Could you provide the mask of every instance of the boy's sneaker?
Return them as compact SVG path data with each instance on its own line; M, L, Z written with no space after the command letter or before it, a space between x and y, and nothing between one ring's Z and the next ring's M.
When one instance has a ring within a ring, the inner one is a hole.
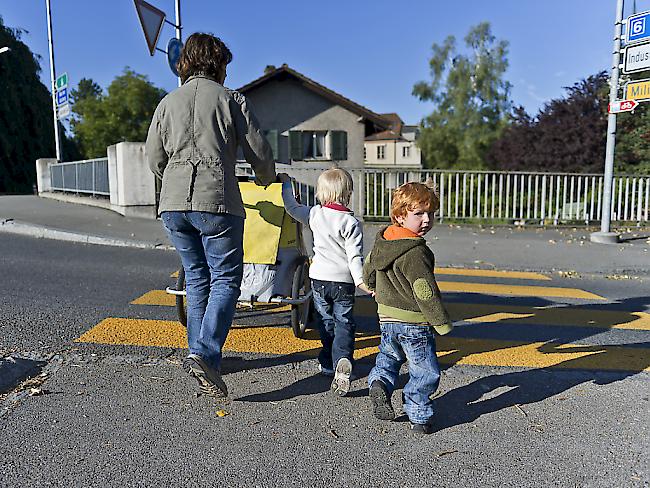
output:
M424 424L410 423L410 431L416 434L421 434L425 435L430 434L434 432L433 426L429 423Z
M227 386L220 376L219 372L209 366L202 357L196 354L189 354L183 362L183 367L185 371L194 377L197 381L201 392L216 398L225 398L228 394Z
M346 396L350 389L352 366L352 362L347 358L341 358L337 363L334 375L334 379L331 385L331 390L340 396Z
M323 366L319 363L318 365L318 369L321 375L328 377L334 377L335 373L333 369L330 369Z
M375 417L381 420L393 420L395 417L395 413L392 406L390 396L384 384L380 381L376 379L371 385L369 389L369 394L373 407L373 413Z

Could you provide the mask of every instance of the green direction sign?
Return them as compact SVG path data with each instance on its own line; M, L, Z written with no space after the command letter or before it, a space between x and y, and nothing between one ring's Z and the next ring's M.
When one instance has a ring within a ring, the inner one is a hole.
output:
M68 74L64 72L61 76L57 77L56 82L56 89L59 90L65 87L67 87L68 83Z

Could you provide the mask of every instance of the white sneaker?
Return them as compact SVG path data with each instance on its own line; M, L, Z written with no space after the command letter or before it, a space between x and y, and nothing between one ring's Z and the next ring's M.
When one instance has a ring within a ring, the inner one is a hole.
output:
M331 390L340 396L346 396L350 389L352 366L352 362L347 358L341 358L337 363L334 375L334 379L331 385Z

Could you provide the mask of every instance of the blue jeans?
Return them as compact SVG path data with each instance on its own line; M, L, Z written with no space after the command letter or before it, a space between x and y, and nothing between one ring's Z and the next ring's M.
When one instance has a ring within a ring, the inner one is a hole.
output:
M351 283L337 282L331 282L312 279L313 302L319 317L318 323L321 340L323 346L319 356L319 361L322 367L329 369L334 369L338 361L344 357L353 362L354 343L356 326L353 315L355 285Z
M375 366L369 374L368 381L369 385L378 380L383 383L390 394L394 391L401 365L408 359L409 379L403 390L403 408L412 423L424 424L430 421L434 414L434 407L432 397L439 385L440 371L436 355L435 338L432 327L394 322L380 323L381 333L381 340Z
M180 257L185 272L187 299L187 331L189 351L200 356L212 367L219 370L222 356L222 349L233 320L243 274L243 240L244 218L235 215L190 211L170 211L161 213L162 220L169 237Z

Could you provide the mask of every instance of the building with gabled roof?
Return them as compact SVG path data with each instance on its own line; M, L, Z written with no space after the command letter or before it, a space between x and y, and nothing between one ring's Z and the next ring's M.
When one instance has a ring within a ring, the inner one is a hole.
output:
M335 163L346 168L363 168L364 139L368 136L387 130L391 127L391 121L361 105L318 83L284 64L280 68L268 67L263 76L245 85L238 90L249 100L270 142L278 161L307 166L322 165L329 166Z

